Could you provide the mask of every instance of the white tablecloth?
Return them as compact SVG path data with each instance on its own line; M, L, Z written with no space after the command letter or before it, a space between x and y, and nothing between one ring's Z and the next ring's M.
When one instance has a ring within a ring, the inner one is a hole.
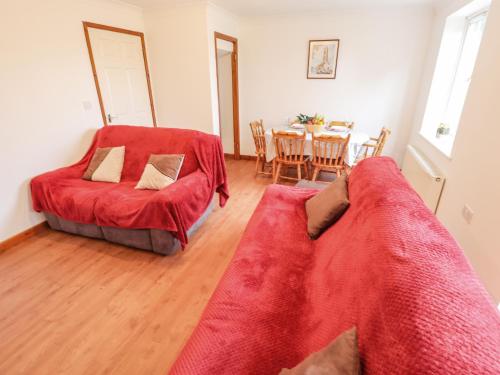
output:
M348 152L345 159L346 164L352 166L355 162L359 153L362 151L362 145L370 139L369 135L362 132L354 131L350 131L351 136L348 149ZM269 162L275 158L275 149L274 144L272 141L272 129L268 129L266 132L266 158ZM303 154L308 156L312 155L312 133L306 133L306 141ZM329 131L323 129L318 133L329 135L339 135L345 137L350 133L344 133ZM281 128L275 128L275 131L281 130L282 131L302 133L304 131L300 131L287 127L283 127Z

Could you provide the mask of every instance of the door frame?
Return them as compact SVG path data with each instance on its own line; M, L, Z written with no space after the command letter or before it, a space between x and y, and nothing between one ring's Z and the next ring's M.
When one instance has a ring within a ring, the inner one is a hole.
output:
M232 90L233 112L233 127L234 157L235 161L240 159L240 132L239 109L239 101L238 56L238 39L234 37L218 32L214 32L215 54L216 67L217 87L219 118L219 131L222 136L220 109L220 101L219 82L218 67L217 44L218 39L233 43L233 51L231 54L232 78Z
M83 25L85 38L90 60L99 103L104 126L108 126L106 115L98 77L89 33L88 29L91 28L126 34L130 35L137 36L141 39L142 52L147 82L150 105L151 113L154 127L157 127L156 117L155 113L149 69L148 65L144 33L120 28L100 24L84 21L83 20Z

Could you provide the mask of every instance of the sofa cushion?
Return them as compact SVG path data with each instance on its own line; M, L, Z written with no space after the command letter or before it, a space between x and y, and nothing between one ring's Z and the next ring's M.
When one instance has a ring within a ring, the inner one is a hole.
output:
M307 306L309 282L308 276L314 263L313 243L305 230L307 220L304 205L305 201L314 195L315 191L298 188L290 188L280 185L271 185L267 189L244 233L242 239L230 266L212 297L214 303L209 304L203 315L195 336L184 349L187 355L174 366L171 374L278 374L282 368L293 367L306 357L298 350L291 343L300 343L302 339L297 329L308 316Z
M298 365L292 369L283 369L279 375L359 375L360 368L358 347L355 326L339 336L325 348L311 355Z
M140 180L135 187L137 189L143 189L160 190L170 185L176 181L182 166L184 155L151 155L145 167Z
M95 215L94 210L96 203L104 194L117 186L116 184L111 184L103 182L95 182L84 180L79 177L53 178L49 175L45 176L41 176L32 182L32 188L42 192L37 203L40 209L66 219L80 223L95 223Z
M206 175L198 171L178 180L162 190L149 190L135 189L135 183L131 181L123 182L102 194L96 202L94 210L97 224L103 226L125 228L138 228L161 229L176 233L178 228L176 221L169 213L174 212L188 212L193 209L193 202L196 202L195 207L201 207L205 211L212 199L209 189ZM193 223L183 222L187 226L183 228L187 231Z
M349 204L347 182L346 176L341 176L316 195L308 200L305 205L308 219L307 224L307 230L309 235L312 239L316 239L327 229L338 221L349 207Z
M119 183L120 181L124 162L125 152L125 147L117 147L97 148L82 178L86 180L106 182Z

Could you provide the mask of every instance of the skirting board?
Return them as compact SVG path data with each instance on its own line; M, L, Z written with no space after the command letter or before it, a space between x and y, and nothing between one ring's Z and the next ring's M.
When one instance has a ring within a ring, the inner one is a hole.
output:
M240 155L240 159L243 160L254 160L254 162L257 158L256 156L244 155ZM234 158L234 154L230 154L226 153L224 155L225 157Z
M0 251L6 250L20 243L37 234L48 230L47 220L43 222L32 227L5 240L0 243Z

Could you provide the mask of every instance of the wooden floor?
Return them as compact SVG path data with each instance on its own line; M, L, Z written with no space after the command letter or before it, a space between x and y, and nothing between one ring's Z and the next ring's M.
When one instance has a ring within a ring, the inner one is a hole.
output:
M254 161L227 161L231 197L225 208L217 208L191 240L187 249L171 257L164 257L124 247L49 230L17 246L0 253L0 374L166 374L194 328L207 302L231 259L248 220L271 179L264 177L254 178Z

